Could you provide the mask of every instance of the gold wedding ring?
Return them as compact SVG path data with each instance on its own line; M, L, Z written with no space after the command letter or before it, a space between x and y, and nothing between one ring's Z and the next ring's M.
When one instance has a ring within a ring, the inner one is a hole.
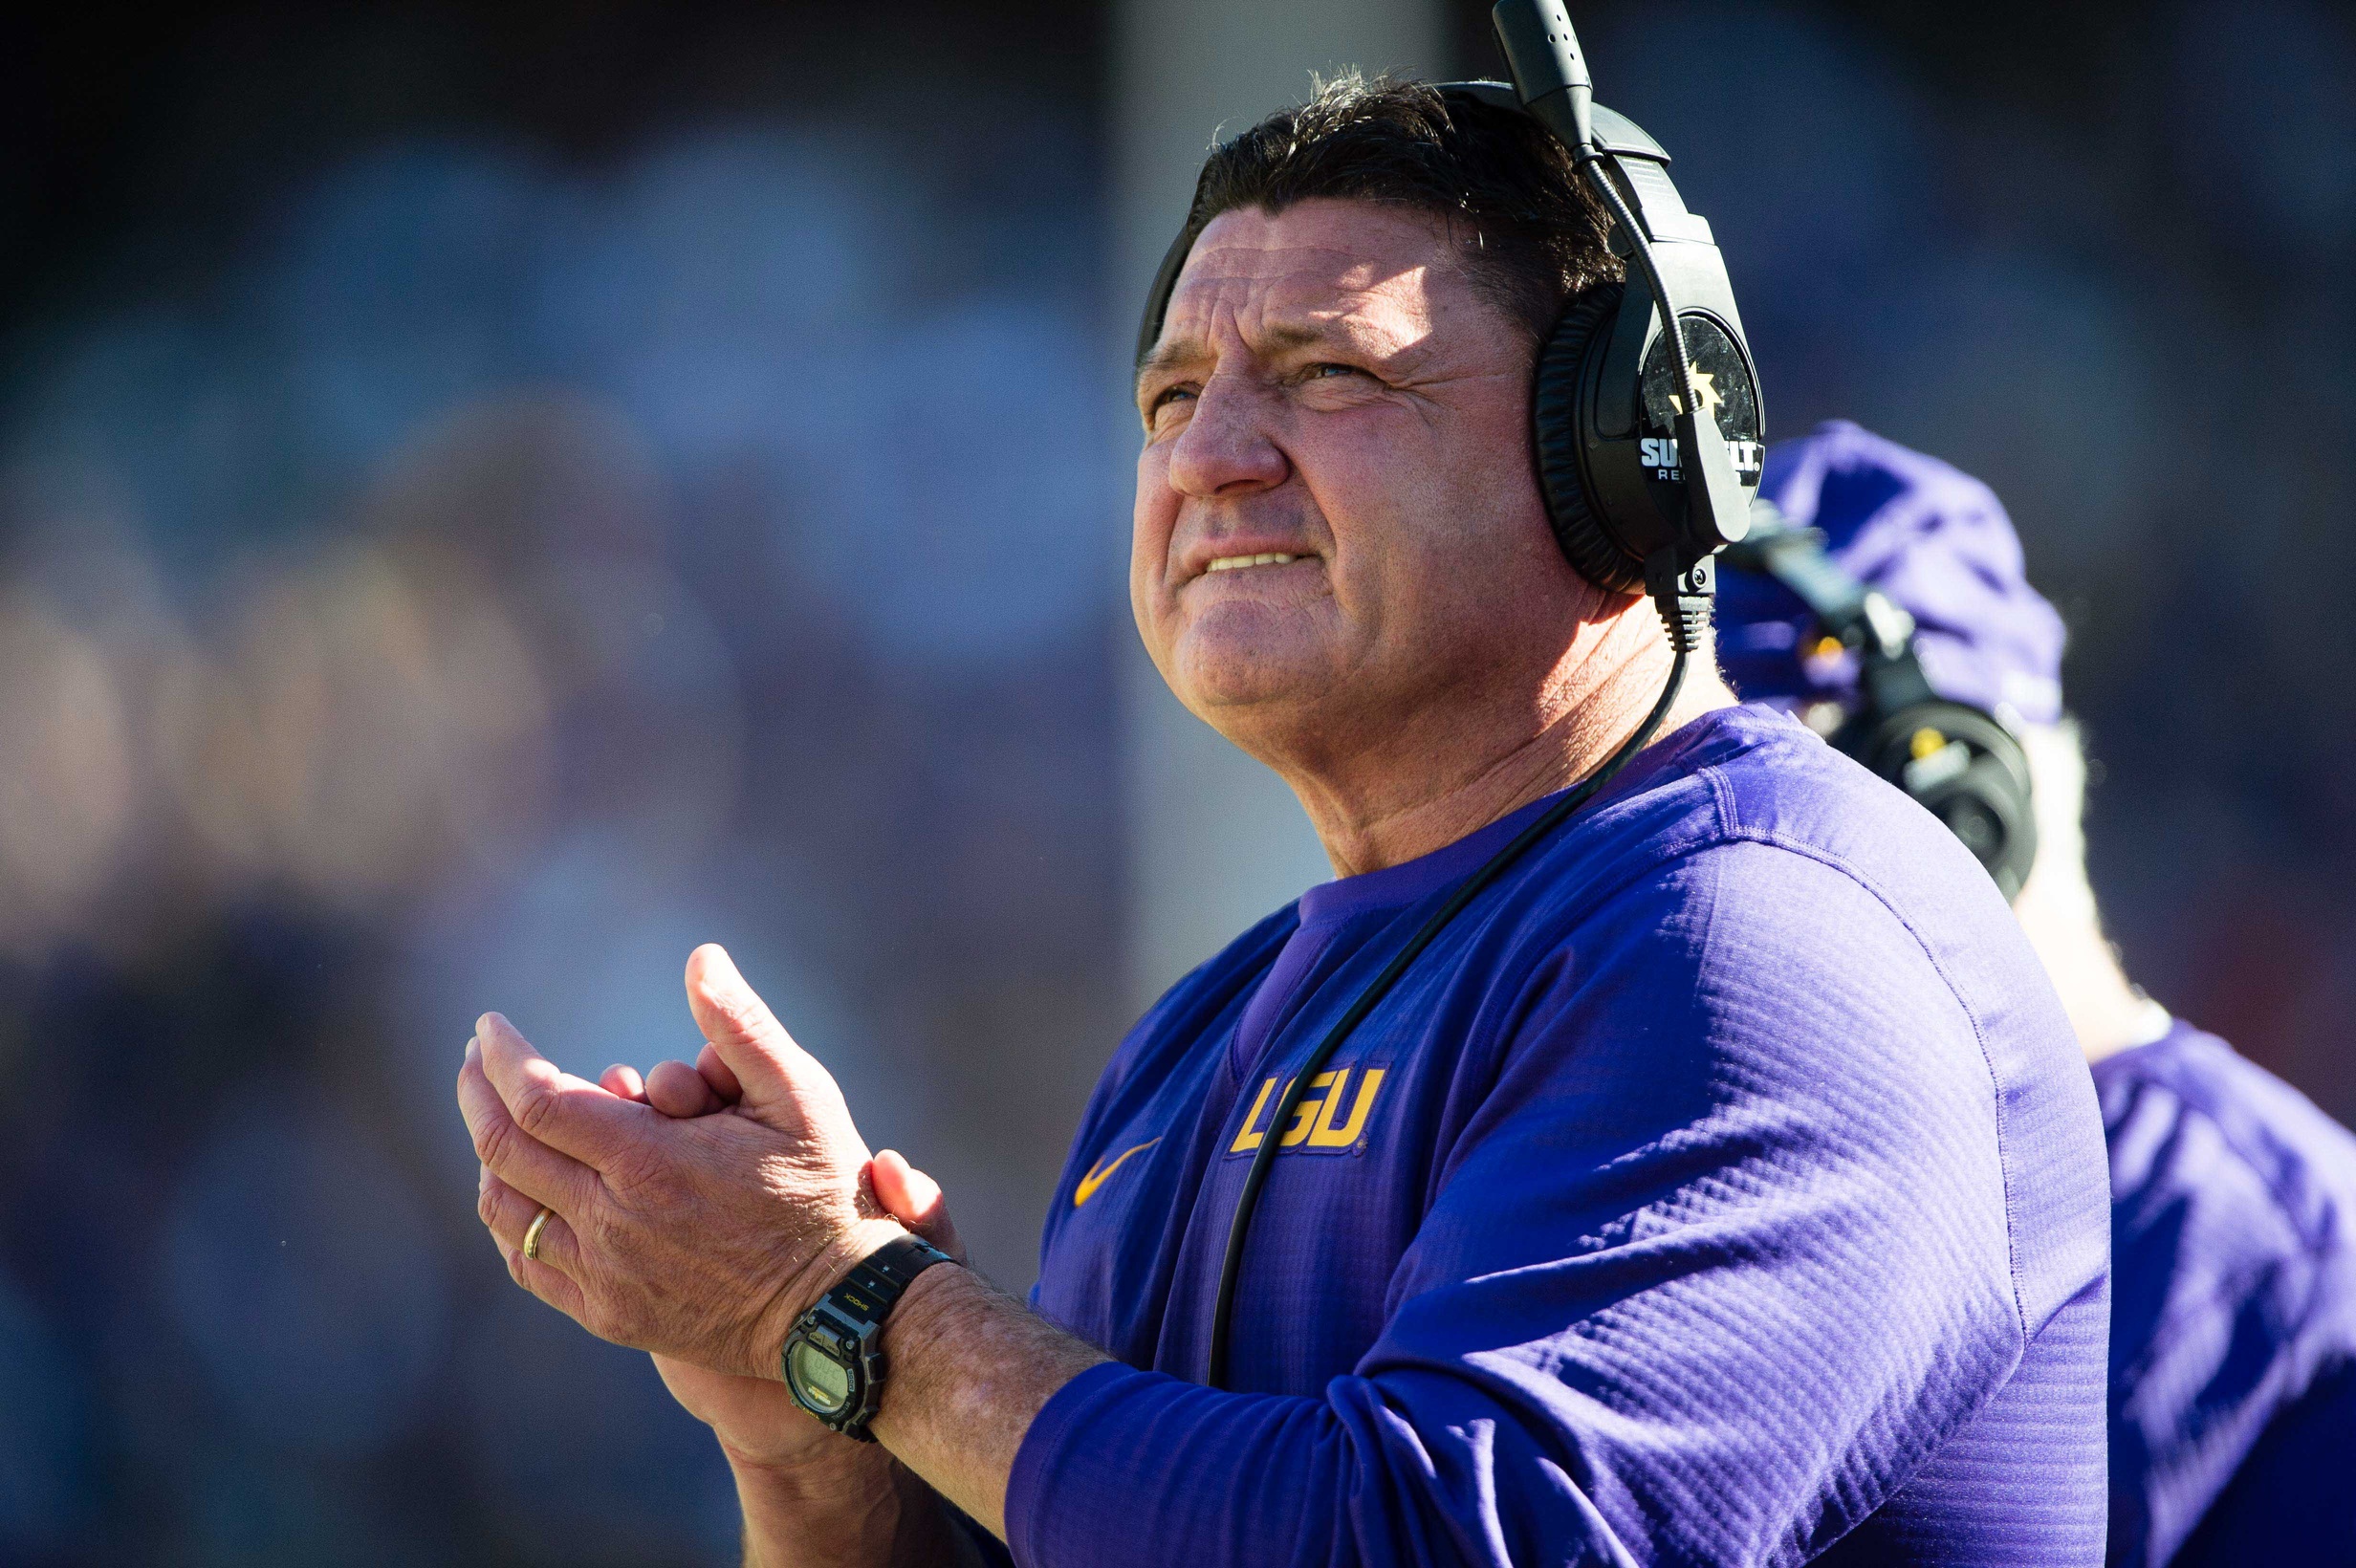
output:
M542 1234L545 1227L553 1212L549 1208L542 1207L531 1223L524 1235L521 1251L524 1258L528 1260L537 1260Z

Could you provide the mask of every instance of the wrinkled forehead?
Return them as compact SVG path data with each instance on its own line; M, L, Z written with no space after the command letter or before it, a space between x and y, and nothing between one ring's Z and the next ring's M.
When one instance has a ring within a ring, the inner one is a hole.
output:
M1271 327L1299 328L1340 323L1414 338L1429 331L1452 293L1468 288L1442 220L1417 211L1360 202L1318 200L1296 204L1277 215L1248 207L1222 213L1204 229L1184 265L1165 316L1161 343L1207 337L1222 319L1231 318L1247 338Z

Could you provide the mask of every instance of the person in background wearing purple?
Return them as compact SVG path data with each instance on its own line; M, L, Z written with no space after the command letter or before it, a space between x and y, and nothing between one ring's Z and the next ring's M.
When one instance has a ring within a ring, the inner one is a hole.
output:
M1073 1142L1028 1304L917 1247L903 1221L945 1242L939 1195L896 1158L871 1158L837 1086L712 947L690 960L687 990L706 1056L593 1084L559 1073L496 1013L479 1019L457 1087L484 1167L481 1214L519 1284L607 1339L653 1350L681 1400L713 1426L735 1471L755 1563L998 1559L1031 1565L1799 1564L2088 1568L2102 1559L2107 1205L2099 1114L2064 1013L2019 927L1973 858L1923 812L1783 713L1738 706L1703 657L1656 738L1587 804L1478 891L1279 1117L1290 1072L1461 882L1638 731L1673 661L1652 604L1586 583L1558 547L1531 464L1534 349L1572 299L1617 277L1601 221L1560 148L1529 120L1420 85L1347 79L1213 150L1196 192L1184 272L1140 372L1131 601L1147 650L1189 708L1295 787L1337 872L1173 986L1117 1048ZM889 1366L862 1444L819 1425L853 1397L810 1365L827 1302L879 1338ZM1216 1285L1246 1170L1271 1139L1276 1157L1244 1251L1228 1376L1208 1386Z
M2133 1568L2356 1563L2356 1136L2216 1037L2172 1016L2130 983L2105 934L2086 875L2082 823L2085 765L2079 730L2061 705L2062 621L2024 577L2021 549L2004 509L1985 485L1938 461L1841 422L1770 449L1762 490L1796 524L1822 532L1828 557L1914 617L1922 666L1940 696L1995 712L2021 743L2030 764L2039 848L2014 908L2058 989L2092 1070L2108 1137L2112 1199L2109 1562ZM1814 631L1797 598L1769 579L1727 573L1719 615L1721 664L1740 695L1787 702L1829 733L1856 701L1856 667L1846 654L1814 655Z

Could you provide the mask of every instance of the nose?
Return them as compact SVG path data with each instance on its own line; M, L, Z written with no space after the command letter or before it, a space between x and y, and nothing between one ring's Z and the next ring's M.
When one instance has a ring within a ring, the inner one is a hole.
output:
M1230 496L1280 486L1290 474L1290 461L1269 433L1265 400L1239 378L1212 375L1205 384L1188 423L1171 445L1167 472L1169 486L1183 495L1199 498Z

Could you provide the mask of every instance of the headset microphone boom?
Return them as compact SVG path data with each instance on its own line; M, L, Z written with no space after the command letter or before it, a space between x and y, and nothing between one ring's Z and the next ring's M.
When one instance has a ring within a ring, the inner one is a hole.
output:
M1671 670L1650 713L1598 770L1563 795L1448 896L1293 1071L1267 1125L1287 1126L1308 1083L1451 919L1521 855L1585 805L1655 734L1680 691L1691 654L1707 642L1715 553L1744 536L1762 467L1763 425L1756 378L1721 255L1707 222L1686 208L1668 174L1669 155L1633 122L1594 102L1587 68L1561 0L1499 0L1491 16L1515 83L1444 83L1442 98L1528 114L1563 146L1612 219L1611 250L1633 264L1625 284L1593 289L1571 300L1538 354L1532 401L1534 456L1551 524L1567 559L1589 581L1613 592L1646 591L1661 611L1672 649ZM1213 1311L1206 1382L1227 1386L1233 1308L1250 1225L1282 1140L1268 1135L1254 1153L1230 1227ZM1162 262L1140 326L1138 357L1150 352L1197 229L1189 223Z

